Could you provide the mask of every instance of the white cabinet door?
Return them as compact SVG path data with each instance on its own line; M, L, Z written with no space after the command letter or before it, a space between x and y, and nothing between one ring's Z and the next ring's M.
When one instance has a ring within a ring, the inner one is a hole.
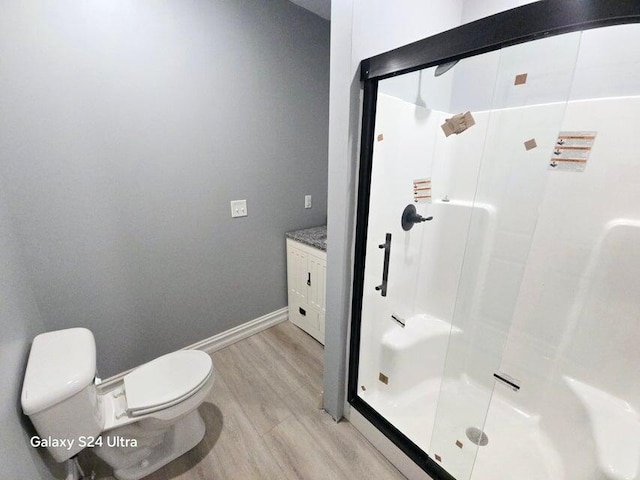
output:
M297 298L299 303L306 303L307 299L308 286L307 283L307 254L299 249L291 247L287 249L287 261L288 283L289 294Z
M317 339L320 343L324 344L325 293L326 289L326 255L321 251L300 243L287 239L287 271L289 314L290 321Z
M310 254L307 258L307 267L309 271L308 275L310 279L308 283L308 303L321 313L325 313L326 261L318 258Z

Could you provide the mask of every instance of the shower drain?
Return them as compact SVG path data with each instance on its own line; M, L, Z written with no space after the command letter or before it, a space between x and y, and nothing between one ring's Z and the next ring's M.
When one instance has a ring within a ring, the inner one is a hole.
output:
M486 446L489 442L487 435L483 431L478 428L474 427L468 427L465 432L468 439L473 443L480 446Z

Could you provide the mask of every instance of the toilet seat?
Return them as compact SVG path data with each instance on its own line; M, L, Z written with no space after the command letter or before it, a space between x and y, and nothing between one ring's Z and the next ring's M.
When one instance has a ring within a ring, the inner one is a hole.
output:
M128 414L134 416L145 415L177 404L196 393L209 378L212 374L212 361L208 354L197 350L183 350L165 355L139 367L124 377L124 387Z

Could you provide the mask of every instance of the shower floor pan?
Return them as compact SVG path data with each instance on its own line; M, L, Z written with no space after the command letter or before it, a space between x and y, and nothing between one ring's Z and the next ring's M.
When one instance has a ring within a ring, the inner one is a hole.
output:
M485 417L487 403L492 393L486 388L464 376L457 381L447 381L442 396L448 403L437 412L438 420L436 424L436 409L440 395L441 380L437 378L427 380L403 393L390 395L381 388L374 387L360 393L361 397L433 458L436 453L442 458L442 466L459 480L467 480L473 464L471 480L492 480L517 477L522 480L570 480L565 474L560 456L553 447L553 443L541 428L539 416L529 414L508 403L508 390L500 385L496 386L485 424L481 424ZM470 427L482 429L488 438L487 445L479 447L467 439L466 430ZM456 445L456 440L463 444L462 448ZM476 410L469 405L477 405ZM434 425L437 429L434 435Z

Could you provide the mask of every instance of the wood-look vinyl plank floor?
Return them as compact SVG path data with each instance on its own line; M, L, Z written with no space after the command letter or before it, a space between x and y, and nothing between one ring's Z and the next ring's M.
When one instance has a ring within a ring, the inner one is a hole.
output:
M318 409L319 392L312 385L306 384L284 400L289 406L300 422L306 429L314 444L329 455L344 474L344 478L368 480L391 480L404 478L391 463L390 463L347 421L336 422L322 410Z
M289 322L284 322L212 354L216 378L212 391L199 409L207 426L205 437L198 446L146 478L152 480L400 480L405 478L347 421L337 423L318 407L322 386L323 348L318 342ZM96 473L96 480L113 480L110 468L88 450L81 454L81 462L87 474Z
M304 332L290 322L284 322L262 332L261 333L267 342L271 344L274 349L279 351L290 363L299 367L309 382L313 385L321 387L323 382L323 377L324 351L321 345L309 335Z
M192 480L224 479L253 480L286 478L275 459L265 445L261 437L237 401L222 377L216 379L215 387L209 397L200 409L208 429L204 440L193 450L194 454L188 459L189 453L185 454L188 462L181 462L182 458L173 462L175 471L172 472L169 465L162 469L169 479ZM165 476L155 479L152 475L149 480L164 480ZM185 466L187 471L181 472Z
M242 347L234 344L214 353L212 357L216 372L226 383L233 394L236 401L249 418L260 435L268 432L274 427L293 414L271 386L271 380L264 377L261 373L242 352Z
M291 417L264 436L263 440L277 460L289 480L303 479L308 480L343 479L348 479L327 452L318 447L302 423L295 417Z
M281 352L266 341L263 335L254 335L237 344L239 349L252 365L262 378L268 379L269 384L279 397L284 397L290 394L308 382L305 372L297 365L290 362Z

